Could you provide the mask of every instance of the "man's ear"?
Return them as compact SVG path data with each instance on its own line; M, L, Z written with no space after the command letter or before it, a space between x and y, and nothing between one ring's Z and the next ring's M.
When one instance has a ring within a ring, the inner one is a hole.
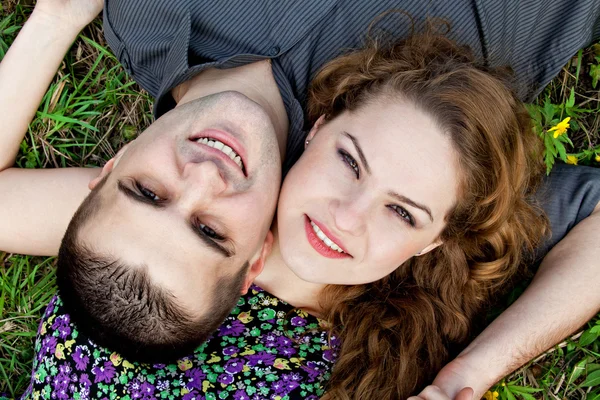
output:
M265 240L261 249L257 254L256 259L250 261L250 268L244 282L242 286L241 293L242 295L246 294L250 286L253 282L256 277L262 272L266 258L271 252L273 244L274 238L272 232L268 230Z
M320 128L325 122L325 115L321 115L317 121L315 123L307 136L305 143L305 148L307 147L309 143L314 137Z
M104 177L109 174L118 163L120 159L125 152L129 144L127 144L120 149L115 156L108 161L102 168L100 174L89 182L88 186L90 190L93 190Z
M440 246L444 242L440 239L437 240L433 242L429 245L416 254L414 255L416 256L420 256L425 254Z

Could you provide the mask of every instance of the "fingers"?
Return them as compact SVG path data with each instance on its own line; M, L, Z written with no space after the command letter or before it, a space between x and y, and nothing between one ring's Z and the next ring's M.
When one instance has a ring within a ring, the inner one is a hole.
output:
M436 386L430 385L425 388L418 396L411 397L407 400L451 400L441 389Z
M438 387L433 385L428 386L417 396L410 397L408 400L472 400L474 395L473 389L469 388L463 388L458 394L455 399L450 398L447 394Z
M455 400L473 400L474 395L474 391L472 388L468 387L467 388L463 388L458 394Z

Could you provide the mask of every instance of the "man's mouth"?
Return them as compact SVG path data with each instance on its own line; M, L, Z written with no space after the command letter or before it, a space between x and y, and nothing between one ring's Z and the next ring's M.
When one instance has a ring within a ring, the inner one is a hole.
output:
M235 164L242 172L247 177L247 170L245 162L245 155L242 146L233 138L228 134L219 130L211 129L207 129L191 137L190 140L218 151L222 158Z
M331 258L341 258L352 257L343 248L339 240L335 238L328 232L326 234L326 230L324 226L316 223L307 216L305 216L305 229L308 241L317 252L326 257Z
M195 141L198 143L203 144L216 149L222 152L226 155L232 160L244 171L244 167L241 158L232 148L218 140L210 138L204 137L206 138L200 138Z

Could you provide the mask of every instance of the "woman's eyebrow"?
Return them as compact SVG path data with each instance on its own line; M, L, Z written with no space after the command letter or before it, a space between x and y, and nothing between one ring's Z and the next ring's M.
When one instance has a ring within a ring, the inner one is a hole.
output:
M352 142L364 167L366 171L369 175L371 174L371 170L366 158L357 138L345 131L342 131L343 135L349 138Z
M388 191L388 195L395 198L399 201L402 202L419 209L427 213L432 223L433 222L434 222L430 208L424 205L420 204L405 196L404 196L392 191Z

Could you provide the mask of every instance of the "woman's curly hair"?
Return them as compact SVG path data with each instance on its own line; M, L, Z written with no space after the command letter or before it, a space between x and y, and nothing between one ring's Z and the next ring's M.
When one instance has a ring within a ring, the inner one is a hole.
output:
M547 230L547 220L532 198L542 175L541 142L532 131L527 111L510 88L511 76L508 70L491 69L477 63L469 50L440 35L426 33L393 43L371 40L366 47L339 57L325 65L312 82L308 107L312 123L322 114L330 121L343 112L353 112L368 102L381 101L408 100L434 119L451 140L458 155L460 178L458 200L446 217L447 224L440 236L443 244L426 254L409 260L388 276L374 283L351 286L329 285L322 292L320 300L332 333L342 342L325 399L405 399L431 381L450 356L449 348L461 347L469 337L474 316L480 312L500 285L512 277L529 258Z

